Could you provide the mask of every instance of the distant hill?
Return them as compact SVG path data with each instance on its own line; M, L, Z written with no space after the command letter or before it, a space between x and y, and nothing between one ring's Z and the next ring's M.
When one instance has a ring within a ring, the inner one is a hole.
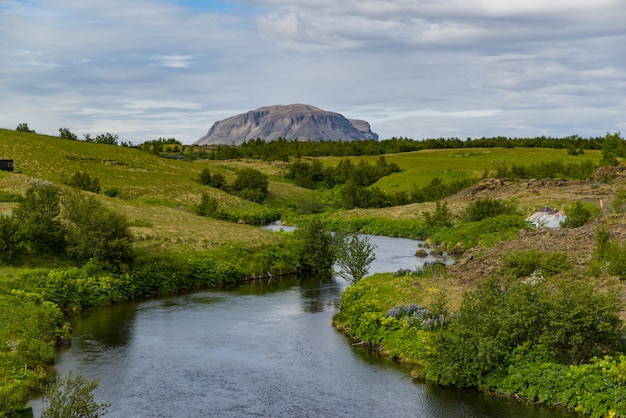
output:
M335 140L350 141L374 139L378 140L378 135L372 131L368 122L360 120L351 120L338 113L323 110L314 106L302 104L293 104L285 106L280 105L264 107L241 114L216 122L210 129L206 135L196 141L195 145L219 144L238 145L249 140L259 138L269 141L280 138L306 140Z

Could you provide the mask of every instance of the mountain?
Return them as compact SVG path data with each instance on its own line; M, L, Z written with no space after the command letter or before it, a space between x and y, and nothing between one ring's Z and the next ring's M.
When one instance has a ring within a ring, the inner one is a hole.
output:
M269 141L280 138L306 140L337 140L348 141L378 139L378 135L372 131L368 122L360 120L351 120L338 113L323 110L314 106L302 104L294 104L285 106L281 105L264 107L231 117L214 123L206 135L196 141L195 145L221 144L232 145L237 145L249 140L259 138Z

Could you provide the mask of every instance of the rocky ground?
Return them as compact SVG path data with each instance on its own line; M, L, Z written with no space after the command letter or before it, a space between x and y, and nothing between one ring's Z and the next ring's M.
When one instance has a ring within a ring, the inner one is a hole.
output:
M447 269L447 277L470 289L485 278L495 274L500 270L505 254L511 251L524 251L533 249L549 252L566 252L573 266L569 277L576 279L584 279L589 277L589 266L596 248L596 231L599 226L608 227L612 239L624 244L626 240L626 214L613 214L612 202L618 189L624 188L624 170L609 167L607 171L613 181L609 184L596 180L590 181L571 181L555 179L515 181L492 179L486 179L476 185L453 196L448 199L450 206L466 204L470 201L488 197L502 199L514 199L522 207L542 206L546 202L560 201L564 205L569 202L582 201L595 203L602 207L602 216L581 227L572 229L559 228L555 229L546 228L521 230L517 238L509 242L503 242L489 248L475 247L465 252L458 261ZM626 294L623 283L615 277L596 278L600 287L605 287L622 294L622 300L626 303ZM608 173L599 173L600 177ZM622 316L626 319L626 311Z

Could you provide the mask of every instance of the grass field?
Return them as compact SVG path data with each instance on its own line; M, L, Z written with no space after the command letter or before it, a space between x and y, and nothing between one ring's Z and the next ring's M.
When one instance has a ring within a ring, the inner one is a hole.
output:
M101 201L127 216L133 225L138 247L158 251L174 251L193 252L231 243L256 246L273 239L272 235L252 226L224 222L197 216L192 212L203 192L220 201L220 206L235 212L261 210L260 205L200 184L195 180L202 169L207 168L214 174L219 172L230 182L235 178L237 170L243 167L255 168L269 176L270 206L279 207L293 206L299 198L314 198L317 192L295 186L281 178L285 166L256 160L204 161L187 162L163 158L133 148L88 143L35 134L0 129L0 158L14 159L15 173L0 172L0 192L23 194L29 186L29 179L40 178L62 185L77 171L84 171L99 179L103 190L116 189L119 195L115 198L97 195ZM508 165L526 165L558 160L568 163L578 163L588 158L596 164L601 158L599 151L587 151L583 156L569 156L565 150L530 148L467 149L424 150L416 152L384 155L388 163L396 163L402 171L383 178L375 184L386 192L408 191L428 184L437 176L445 182L472 177L479 177L487 170L494 170L494 162L504 162ZM432 202L391 208L348 211L343 216L373 218L418 219L424 210L431 210ZM354 163L363 160L373 164L380 156L347 157ZM11 202L0 202L0 212L10 211L16 204ZM322 162L327 165L337 164L342 157L323 157Z

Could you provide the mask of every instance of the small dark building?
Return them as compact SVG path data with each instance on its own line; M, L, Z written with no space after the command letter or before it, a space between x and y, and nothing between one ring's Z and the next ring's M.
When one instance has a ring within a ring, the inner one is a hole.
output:
M14 169L14 162L13 160L5 159L1 159L0 162L0 170L8 171L12 172Z

